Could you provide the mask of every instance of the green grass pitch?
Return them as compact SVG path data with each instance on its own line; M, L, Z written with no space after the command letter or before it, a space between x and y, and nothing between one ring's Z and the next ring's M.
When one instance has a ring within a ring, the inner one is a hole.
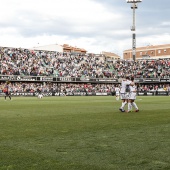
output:
M136 102L139 107L140 112L122 113L118 110L122 101L116 101L114 96L97 96L93 97L83 96L78 97L44 97L42 100L35 97L13 97L13 101L4 101L3 97L0 98L0 170L170 170L170 96L150 96L142 97L138 96Z

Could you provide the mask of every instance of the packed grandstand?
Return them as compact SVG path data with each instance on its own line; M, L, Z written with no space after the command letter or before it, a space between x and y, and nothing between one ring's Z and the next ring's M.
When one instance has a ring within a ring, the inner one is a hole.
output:
M10 88L12 93L36 93L41 92L51 94L79 95L80 94L86 95L101 94L113 94L116 84L119 84L120 79L126 76L133 76L138 84L138 92L151 91L170 91L170 59L149 59L133 61L131 60L114 60L103 55L66 53L67 52L62 53L49 51L33 50L18 48L0 47L0 88L2 93L3 87L6 81L10 81L11 83Z

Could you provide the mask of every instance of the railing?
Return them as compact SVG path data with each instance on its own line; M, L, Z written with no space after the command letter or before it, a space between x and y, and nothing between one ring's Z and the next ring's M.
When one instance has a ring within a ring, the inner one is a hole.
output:
M80 83L80 82L85 83L120 83L119 79L115 78L97 78L79 77L62 77L44 76L32 76L8 75L0 75L0 81L2 82L6 81L15 82L52 82L56 83L69 82L67 83L71 82ZM135 82L138 83L170 83L170 78L135 78Z

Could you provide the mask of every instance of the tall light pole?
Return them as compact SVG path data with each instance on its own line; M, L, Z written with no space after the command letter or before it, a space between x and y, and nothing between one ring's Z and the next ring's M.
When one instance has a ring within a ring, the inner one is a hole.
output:
M133 59L135 62L136 58L136 35L135 30L136 32L135 19L135 9L137 9L137 3L142 2L142 0L125 0L128 2L126 3L131 3L131 9L133 9L133 24L131 28L132 34L132 47Z

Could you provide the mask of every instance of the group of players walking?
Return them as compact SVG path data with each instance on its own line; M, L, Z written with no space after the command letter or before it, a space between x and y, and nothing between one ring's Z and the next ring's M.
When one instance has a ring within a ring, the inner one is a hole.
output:
M129 77L125 77L127 78L122 79L121 83L121 87L120 90L117 86L115 89L116 95L116 100L120 99L119 98L119 94L120 96L121 101L122 99L122 104L120 108L118 109L122 112L125 112L125 110L124 108L127 103L128 105L128 110L126 112L130 112L132 111L132 107L136 108L135 109L135 112L139 112L139 110L137 104L135 102L136 98L136 94L137 90L134 80L134 77L131 77L131 81Z

